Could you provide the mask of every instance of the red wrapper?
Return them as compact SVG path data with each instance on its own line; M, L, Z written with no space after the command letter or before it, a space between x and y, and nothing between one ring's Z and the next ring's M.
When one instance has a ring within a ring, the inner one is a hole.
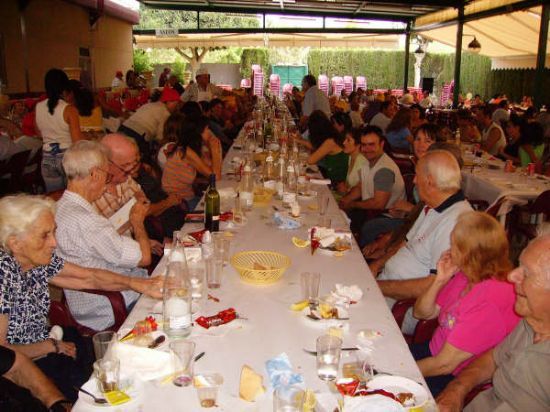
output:
M235 319L236 319L237 315L235 309L230 308L223 311L221 311L217 314L213 316L207 317L202 316L196 319L196 323L205 328L208 329L211 327L218 326L228 323Z

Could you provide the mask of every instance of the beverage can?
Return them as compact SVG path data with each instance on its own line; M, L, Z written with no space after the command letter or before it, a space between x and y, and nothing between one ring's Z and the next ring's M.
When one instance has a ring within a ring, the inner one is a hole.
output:
M513 170L513 164L512 160L507 160L505 164L504 171L508 173L512 172Z

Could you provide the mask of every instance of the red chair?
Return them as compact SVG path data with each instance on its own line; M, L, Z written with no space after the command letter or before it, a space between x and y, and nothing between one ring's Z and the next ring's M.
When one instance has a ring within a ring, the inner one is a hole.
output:
M52 300L50 305L49 316L50 324L65 327L74 327L83 336L91 336L100 331L96 331L78 323L72 315L68 306L64 293L62 292L61 301ZM115 323L111 326L105 330L117 331L124 322L128 314L123 296L120 292L96 290L85 290L85 292L104 296L108 298L114 314Z
M432 336L438 325L438 321L436 317L435 319L425 320L419 320L415 328L413 335L404 334L404 338L408 344L422 343L428 341ZM392 313L400 329L401 328L407 311L414 306L415 299L404 299L396 302L392 308Z

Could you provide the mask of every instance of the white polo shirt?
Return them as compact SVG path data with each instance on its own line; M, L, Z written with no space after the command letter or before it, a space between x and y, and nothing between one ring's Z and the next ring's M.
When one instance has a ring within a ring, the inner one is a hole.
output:
M450 248L450 236L459 215L472 209L460 190L436 208L422 211L407 235L407 244L403 247L391 258L386 263L383 271L377 280L402 280L426 277L430 274L430 270L435 269L438 261L442 253Z

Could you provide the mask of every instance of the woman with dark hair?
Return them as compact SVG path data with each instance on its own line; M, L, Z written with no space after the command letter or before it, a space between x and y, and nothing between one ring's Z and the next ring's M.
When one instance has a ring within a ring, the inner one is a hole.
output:
M509 119L506 123L505 127L505 131L507 142L506 146L502 148L499 154L499 157L505 160L512 160L515 165L520 163L519 155L519 151L521 143L521 132L525 125L525 121L522 117L512 114Z
M96 103L93 93L90 90L83 87L82 83L76 80L69 80L68 90L66 94L66 98L67 102L75 106L78 111L81 131L89 138L96 138L101 136L104 130L103 125L103 119L101 106Z
M539 162L543 155L545 150L544 135L544 130L540 123L534 122L528 122L523 127L521 131L521 136L519 152L520 166L525 167L530 163L535 163Z
M314 150L307 159L307 164L318 164L325 177L330 179L335 185L346 180L348 168L348 154L344 153L343 146L344 136L338 132L325 114L322 111L318 110L312 113L308 120L309 139Z
M353 187L359 183L360 179L360 170L367 161L367 160L360 151L361 141L361 129L354 129L349 131L345 134L345 138L343 142L343 151L349 156L348 171L346 180L337 184L337 192L340 194L345 194Z
M173 151L167 155L167 159L162 178L162 188L169 195L174 195L187 202L188 210L193 211L200 199L200 196L196 196L193 190L193 183L197 175L197 172L204 176L208 176L213 173L213 169L201 159L200 155L201 151L202 143L208 133L208 120L204 117L199 117L192 119L181 119L181 126L178 131L176 144ZM182 116L179 114L172 114L171 116ZM171 121L170 118L166 122Z
M336 112L330 118L331 122L334 127L340 134L344 135L352 129L352 121L348 113L340 112Z
M405 150L409 151L413 141L413 137L411 131L411 124L412 116L410 108L403 107L394 116L386 129L386 137L392 149Z
M40 102L36 105L36 124L42 136L43 144L42 174L46 187L46 192L52 192L65 187L65 176L62 164L63 154L74 142L85 139L80 129L79 115L75 106L64 100L69 87L69 80L66 74L60 69L50 69L45 75L45 85L47 100Z

